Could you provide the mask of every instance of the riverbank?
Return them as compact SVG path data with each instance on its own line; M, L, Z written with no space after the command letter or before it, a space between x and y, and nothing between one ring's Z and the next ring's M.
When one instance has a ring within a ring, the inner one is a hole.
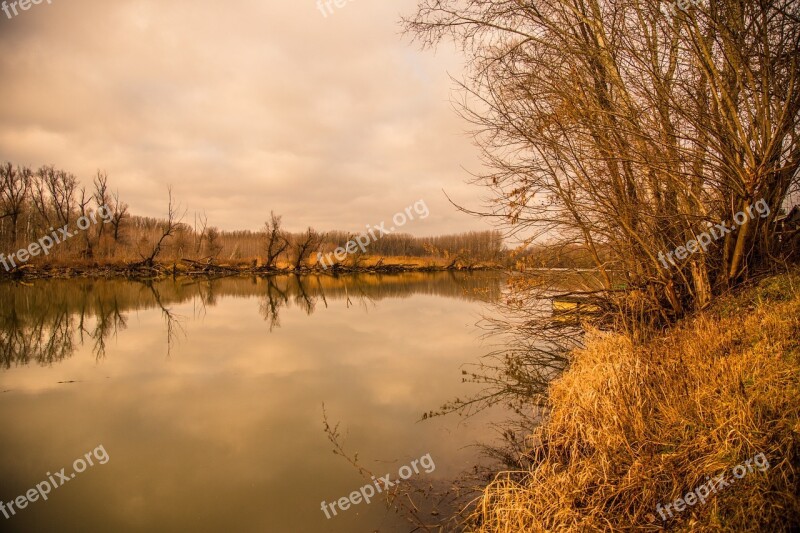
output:
M548 419L531 437L527 458L533 466L522 471L500 473L484 490L471 515L468 530L492 532L546 531L781 531L796 530L800 522L800 272L776 276L717 301L712 308L684 320L640 346L622 335L590 332L586 348L574 353L570 368L550 386ZM703 485L711 491L703 503L688 494ZM752 459L762 453L770 468L754 469ZM749 470L739 479L730 473L750 459ZM708 485L724 473L729 483Z
M228 263L185 259L168 262L107 262L73 261L66 263L28 264L10 271L0 270L0 280L6 279L28 281L37 279L98 278L156 279L170 277L221 277L241 275L256 276L269 276L291 274L305 275L309 274L337 276L341 274L470 271L501 270L502 266L491 263L465 263L432 259L393 257L395 258L378 258L363 261L356 265L335 264L328 268L323 268L319 264L305 265L298 269L287 265L268 267L261 265L254 261L245 263L239 262Z

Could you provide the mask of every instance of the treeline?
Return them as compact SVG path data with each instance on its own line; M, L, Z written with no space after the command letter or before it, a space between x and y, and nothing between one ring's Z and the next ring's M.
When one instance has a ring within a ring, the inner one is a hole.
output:
M110 192L107 174L99 172L94 176L92 189L78 186L78 180L75 175L51 166L43 166L36 170L26 167L14 166L10 162L0 165L0 242L6 252L13 253L20 247L24 247L46 235L52 235L55 228L65 228L74 233L76 223L82 217L97 219L97 211L103 212L104 217L52 250L53 256L60 257L69 254L88 259L111 254L123 238L123 225L129 221L128 206L119 200L118 194Z
M386 235L371 244L369 252L374 255L389 256L432 257L442 257L446 259L461 257L465 260L492 261L499 261L504 251L503 237L501 231L472 231L458 234L430 237L415 237L411 235L402 233ZM354 234L335 231L328 234L326 249L343 246L354 237Z
M271 213L261 231L223 231L211 225L205 213L186 214L169 193L167 219L131 215L128 204L110 189L107 173L97 171L90 189L80 187L76 175L50 166L33 169L8 163L0 165L0 250L8 255L53 232L53 228L69 226L76 236L53 247L46 261L67 263L80 260L96 262L152 264L156 262L176 262L185 259L208 262L249 263L270 268L291 268L297 270L314 264L318 253L329 253L351 240L356 234L339 231L320 232L310 227L298 234L283 229L282 216ZM416 237L406 234L390 234L372 242L366 253L348 259L356 264L365 256L433 258L470 265L480 262L499 262L504 254L503 236L497 231L472 232L434 237ZM83 231L74 231L76 220L102 210L105 216Z

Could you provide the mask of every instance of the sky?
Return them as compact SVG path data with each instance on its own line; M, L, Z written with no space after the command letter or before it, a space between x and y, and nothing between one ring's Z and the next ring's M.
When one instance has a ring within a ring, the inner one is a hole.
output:
M408 223L402 231L421 236L491 228L486 222L455 211L442 191L464 206L478 207L484 190L467 182L481 168L468 123L457 115L453 102L460 98L452 78L460 78L464 59L451 44L424 51L400 30L400 15L413 13L415 0L351 0L323 15L315 0L161 0L45 0L10 18L0 10L0 160L36 167L49 163L73 173L87 186L100 168L135 215L165 217L168 185L191 221L195 212L205 212L210 224L225 230L261 228L271 209L283 216L285 228L356 231L386 220L422 198L430 209L430 217Z

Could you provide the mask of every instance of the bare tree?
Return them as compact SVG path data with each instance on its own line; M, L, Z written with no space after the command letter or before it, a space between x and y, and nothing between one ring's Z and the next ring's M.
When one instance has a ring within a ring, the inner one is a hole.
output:
M294 268L295 272L301 270L302 265L313 253L317 251L322 243L324 236L320 234L312 228L310 226L305 232L296 238L294 247L295 251Z
M221 234L219 230L215 227L210 227L207 232L207 242L206 251L208 257L215 258L221 253L223 247L219 242Z
M667 319L704 305L715 295L748 277L755 268L768 263L777 246L773 219L789 191L800 180L800 64L797 53L800 36L798 4L792 0L737 1L712 0L664 14L659 0L420 0L416 15L406 20L406 29L430 47L451 36L469 56L463 115L476 126L476 137L491 171L475 180L493 192L493 202L484 214L507 226L511 234L530 241L579 246L592 258L607 291L620 283L636 291L658 317ZM668 265L663 255L696 240L710 226L728 221L760 201L767 203L769 214L748 217L735 232L728 232ZM612 279L612 271L621 272L622 279Z
M45 227L55 225L51 218L49 198L43 175L46 172L56 172L52 167L42 167L36 172L32 185L31 200Z
M12 246L16 245L18 238L18 222L24 208L27 196L31 186L32 176L32 172L29 168L23 167L14 168L10 162L8 162L0 166L0 208L2 211L0 218L9 218L11 222L11 242Z
M95 204L98 209L104 206L110 209L110 194L108 190L108 184L107 186L108 177L107 173L98 170L93 182L95 190L94 195ZM106 224L97 224L97 234L98 240L102 235Z
M85 188L81 188L80 193L79 209L81 217L86 217L88 220L88 213L87 208L93 198L91 196L87 197ZM82 232L84 239L84 250L80 253L83 257L88 259L93 257L93 249L91 241L90 232L88 231L84 231Z
M185 212L179 216L178 214L179 206L175 206L172 194L172 186L168 187L169 202L168 205L168 216L167 220L162 227L162 234L153 248L149 256L142 255L143 264L152 267L155 260L161 252L164 241L168 238L173 236L179 228L185 215Z
M77 179L74 175L51 166L42 166L35 175L35 188L34 203L41 216L51 226L54 220L56 224L68 225L75 210L75 200L74 195L77 185ZM49 217L52 211L54 218Z
M269 221L265 222L265 232L267 237L266 250L266 268L270 269L274 269L278 258L289 246L289 241L287 235L281 228L281 223L282 217L277 215L271 211Z
M111 223L113 230L113 237L115 242L118 243L120 239L122 223L124 219L129 217L127 204L120 201L119 197L119 193L118 191L113 194L113 214L111 219Z
M204 211L201 215L195 214L194 230L195 244L195 256L199 257L202 249L203 243L206 237L208 219L207 221L207 216ZM198 222L201 230L198 233Z

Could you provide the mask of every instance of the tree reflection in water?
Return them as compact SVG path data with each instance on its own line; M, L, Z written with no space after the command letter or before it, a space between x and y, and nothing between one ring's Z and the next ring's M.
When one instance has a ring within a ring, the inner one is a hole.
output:
M313 275L309 276L281 275L262 278L250 277L230 277L218 279L164 280L143 281L74 279L37 281L33 284L0 283L0 300L6 304L0 311L0 368L34 363L47 366L72 356L78 346L91 342L93 355L99 360L105 357L108 339L119 336L128 326L127 313L145 309L158 309L165 320L167 356L184 330L182 325L188 318L175 314L174 307L191 301L194 305L193 320L204 315L223 297L259 297L259 313L268 325L269 332L280 327L280 311L295 306L310 316L321 307L326 309L331 301L342 300L349 307L355 300L365 307L386 298L404 298L416 294L427 294L471 300L489 300L499 298L501 287L499 274L488 272L441 272L437 273L369 274L346 276Z

